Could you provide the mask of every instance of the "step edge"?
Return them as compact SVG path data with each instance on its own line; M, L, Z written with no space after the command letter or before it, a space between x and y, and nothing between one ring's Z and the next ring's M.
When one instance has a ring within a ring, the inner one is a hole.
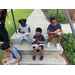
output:
M67 63L65 61L63 62L58 62L60 63L56 62L19 62L19 64L35 64L33 65L38 64L43 64L47 65L50 64L48 65L52 64L50 65L54 64L57 65L58 64L63 65L61 64L66 65Z

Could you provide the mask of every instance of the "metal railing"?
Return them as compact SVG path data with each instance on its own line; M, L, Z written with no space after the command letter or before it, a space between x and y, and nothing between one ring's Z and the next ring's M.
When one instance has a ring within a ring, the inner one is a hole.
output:
M13 19L15 30L16 34L17 32L17 30L15 20L12 8L11 11Z
M66 8L65 10L66 14L70 25L72 32L74 36L75 39L75 30L70 17L68 12ZM57 9L56 19L56 21L58 17L58 13L59 9Z

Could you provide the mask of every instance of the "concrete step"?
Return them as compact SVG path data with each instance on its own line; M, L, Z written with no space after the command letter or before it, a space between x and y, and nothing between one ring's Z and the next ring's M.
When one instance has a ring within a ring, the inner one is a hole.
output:
M22 55L22 59L19 63L19 65L66 65L66 63L64 59L59 55L44 55L44 59L41 61L39 61L40 55L36 55L36 61L33 61L32 58L33 55Z
M25 41L24 40L20 47L18 47L18 43L15 43L14 45L21 53L22 54L33 54L33 49L29 43ZM61 45L60 44L60 49L56 49L55 43L52 42L49 48L46 47L47 43L47 41L44 46L44 51L43 49L44 54L59 54L63 53L63 49ZM37 52L37 54L40 54L40 52Z
M18 32L16 33L14 33L11 38L10 37L11 42L19 42L19 37L16 36L21 34ZM34 33L30 33L29 35L29 39L31 39L32 40L34 35L36 34ZM47 41L48 37L49 36L44 36ZM45 34L46 34L46 33L45 32ZM43 33L43 35L44 35L44 34Z

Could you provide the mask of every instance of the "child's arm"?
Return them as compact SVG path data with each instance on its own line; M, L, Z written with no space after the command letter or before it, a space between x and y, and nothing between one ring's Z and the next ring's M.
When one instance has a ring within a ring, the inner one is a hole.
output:
M21 32L19 28L18 31L20 33L24 33L26 32Z
M34 43L36 39L34 39L30 42Z
M61 29L62 34L63 32L63 30Z
M45 41L39 41L39 43L45 43Z
M29 32L28 30L29 34L31 31L31 30L32 29L28 28Z
M47 30L47 34L51 35L49 34L55 34L57 32L52 32L49 30Z
M63 30L61 29L58 29L54 32L58 33L56 32L63 32Z

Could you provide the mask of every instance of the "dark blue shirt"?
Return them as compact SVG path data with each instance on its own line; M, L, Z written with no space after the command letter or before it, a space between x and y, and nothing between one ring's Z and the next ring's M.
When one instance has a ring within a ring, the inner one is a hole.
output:
M61 30L61 26L60 23L56 23L58 24L56 26L52 26L51 23L48 27L47 30L49 30L53 32L60 28Z

